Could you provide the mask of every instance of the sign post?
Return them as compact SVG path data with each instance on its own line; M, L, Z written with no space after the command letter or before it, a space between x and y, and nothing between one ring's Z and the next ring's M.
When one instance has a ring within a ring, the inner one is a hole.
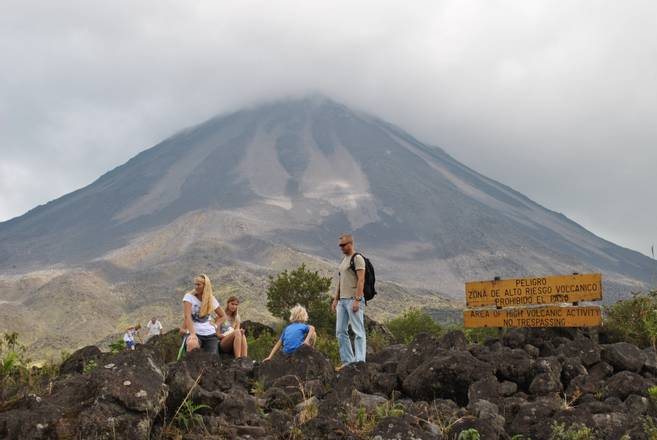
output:
M534 327L584 327L599 326L601 322L601 312L599 306L575 306L581 301L596 301L602 299L602 289L601 274L575 274L563 276L552 276L485 281L469 282L465 284L466 304L468 308L464 312L464 328L494 327L503 328ZM570 303L576 305L565 307L556 304Z

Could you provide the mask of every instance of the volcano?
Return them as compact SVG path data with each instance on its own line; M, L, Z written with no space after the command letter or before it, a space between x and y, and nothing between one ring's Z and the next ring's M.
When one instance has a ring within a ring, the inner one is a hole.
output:
M38 292L68 271L90 271L110 286L107 301L117 296L117 287L154 268L180 263L177 282L199 268L242 267L236 273L285 268L286 262L323 261L331 274L333 261L340 257L336 238L345 231L354 233L358 247L375 263L378 278L431 295L438 293L462 300L465 280L602 271L607 302L644 287L657 270L657 265L649 258L600 238L558 212L550 211L514 190L463 165L439 147L427 145L400 128L377 117L351 109L322 95L272 102L217 117L182 131L145 151L85 187L0 224L0 273L5 281L0 286L0 300L6 304L40 300ZM154 298L133 295L132 306L157 301L157 293ZM26 275L51 271L41 281L25 282ZM15 290L19 279L28 291L19 297Z
M439 148L426 145L399 128L375 117L354 111L325 97L314 96L303 99L282 101L218 117L184 131L143 152L90 185L0 225L0 269L35 268L57 264L76 264L105 256L150 233L178 224L190 241L216 238L236 244L251 237L284 244L321 256L334 257L336 236L350 230L358 237L358 245L374 257L380 271L399 281L459 293L465 279L592 271L602 271L607 279L645 282L656 265L648 258L599 238L559 213L544 208L525 196L464 166ZM197 221L185 225L185 215L207 213L200 225Z

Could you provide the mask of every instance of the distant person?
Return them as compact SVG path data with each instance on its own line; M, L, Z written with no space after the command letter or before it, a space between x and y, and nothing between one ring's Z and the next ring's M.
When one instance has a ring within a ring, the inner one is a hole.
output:
M240 326L240 316L238 311L239 303L239 299L232 295L227 301L225 310L226 316L219 328L219 333L220 347L222 352L230 353L232 352L235 358L247 357L248 353L248 349L246 337L244 331Z
M290 310L290 324L286 326L282 333L280 338L273 348L270 354L263 362L268 361L275 355L277 351L283 348L283 352L287 354L292 354L305 344L313 348L316 341L316 332L314 326L307 324L308 318L308 314L305 308L301 305L297 305Z
M208 353L218 353L218 342L219 324L225 319L225 314L218 301L213 294L212 284L208 276L204 274L197 276L194 280L194 290L190 291L185 294L183 299L184 321L184 329L187 334L185 342L187 352L199 348ZM214 323L209 320L213 311L216 315Z
M339 245L344 256L339 266L339 280L331 307L333 312L337 314L336 319L336 335L339 345L339 351L342 367L353 362L366 362L366 334L364 322L364 313L365 303L363 293L365 278L365 261L364 257L356 253L354 240L351 234L342 234L339 239ZM350 325L355 336L353 350L348 331ZM353 258L353 270L351 264Z
M135 327L130 325L124 334L123 339L126 345L126 348L130 350L134 350L135 348L135 337L137 332Z
M147 339L147 340L154 336L159 336L163 327L159 320L158 321L156 317L152 317L150 321L148 322L146 326L148 330Z

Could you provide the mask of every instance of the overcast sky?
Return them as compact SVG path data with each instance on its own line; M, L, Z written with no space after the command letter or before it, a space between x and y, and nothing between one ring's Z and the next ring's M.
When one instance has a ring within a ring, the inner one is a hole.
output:
M649 255L657 234L657 2L647 1L399 1L262 1L88 1L54 1L1 0L0 5L0 220L6 220L91 182L105 172L184 127L261 100L318 90L355 108L373 113L401 126L425 142L439 146L470 167L521 192L550 209L564 213L598 235Z

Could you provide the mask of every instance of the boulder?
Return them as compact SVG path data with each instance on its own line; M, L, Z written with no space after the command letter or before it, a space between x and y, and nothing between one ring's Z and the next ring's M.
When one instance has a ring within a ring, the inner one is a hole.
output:
M91 361L95 362L104 355L99 348L95 346L88 346L78 350L69 356L60 366L60 375L79 374L83 373L85 367Z
M440 338L439 342L439 346L444 349L449 350L467 350L467 340L463 332L458 330L453 330L448 332Z
M579 334L571 341L569 341L559 347L558 352L565 357L570 358L578 358L585 367L589 367L601 361L601 350L600 346L589 338Z
M141 346L136 350L126 351L110 356L92 370L82 375L74 374L57 379L53 384L52 393L42 397L32 396L18 403L14 409L0 414L0 437L10 439L81 438L115 438L149 440L154 417L163 409L169 388L164 384L164 365L157 353L148 347Z
M488 363L492 365L494 369L494 373L500 379L514 382L524 389L528 386L533 376L536 372L532 373L532 367L535 361L531 359L528 353L521 349L510 349L506 347L497 352L491 352L487 353L483 352L479 354L478 359Z
M514 433L521 433L533 439L542 439L546 438L545 433L549 433L549 424L545 422L550 419L561 407L561 402L557 395L543 398L539 398L532 402L527 402L519 407L508 428L508 432Z
M582 363L580 357L573 357L567 358L563 361L561 372L561 381L566 388L574 378L581 375L588 376L588 372L586 368Z
M421 420L409 415L404 415L399 417L386 417L379 421L371 435L371 440L397 440L401 439L408 440L442 440L443 438L439 432L434 432L423 428Z
M367 363L360 362L347 365L338 372L332 389L339 394L342 398L349 398L354 390L365 393L372 393L372 384L370 378L370 368L374 369L375 367Z
M341 421L337 418L337 414L333 415L320 413L319 415L301 426L301 431L304 436L300 438L315 439L340 440L359 440L351 434L349 428Z
M645 397L633 394L628 396L625 400L624 404L629 414L638 415L643 415L647 413L650 408L650 401Z
M177 357L183 338L178 329L175 329L162 334L151 337L146 341L146 345L149 346L159 353L165 362L168 363L176 361Z
M335 372L329 360L321 353L310 347L304 345L292 354L287 354L279 352L272 360L262 363L258 371L258 379L264 382L265 387L269 387L276 378L288 375L296 376L303 382L316 379L326 384L331 383L335 377Z
M613 343L615 344L604 345L602 352L602 359L614 367L615 372L624 371L640 372L646 361L646 354L634 345L624 342Z
M475 429L480 435L481 440L482 439L490 440L507 439L504 430L500 430L498 426L494 426L490 420L484 419L480 419L473 417L464 417L457 420L450 428L449 440L458 440L462 432L471 429Z
M414 399L430 401L436 398L447 398L453 400L462 406L466 406L468 402L467 392L470 385L475 382L490 375L493 369L490 365L476 359L468 351L449 351L434 358L418 366L403 382L402 388L405 394Z
M240 323L240 327L245 331L247 337L259 338L263 334L274 335L274 329L267 325L254 321L247 320Z
M529 390L530 394L535 395L548 395L554 393L560 393L563 389L562 385L559 379L551 374L547 373L541 373L536 375L529 386Z
M523 348L526 344L527 337L525 329L509 329L503 336L502 340L504 345L511 348Z
M393 344L367 357L367 363L381 364L385 371L390 372L396 372L397 366L401 359L405 357L408 351L408 346L401 344Z
M215 354L208 353L197 350L188 354L180 361L169 365L169 373L165 382L169 387L169 395L167 401L167 407L170 412L176 410L191 390L190 398L197 404L204 404L216 409L228 396L234 387L249 391L254 373L253 364L248 359L232 360L224 362Z
M468 390L468 400L471 402L479 400L486 400L496 404L504 398L515 394L517 390L517 383L507 381L499 382L495 376L490 375L471 384Z
M643 366L643 370L653 375L657 375L657 354L654 348L650 347L643 350L645 357L645 361Z
M630 371L621 371L607 380L604 386L604 397L615 397L623 400L632 394L643 396L647 396L647 390L652 384L638 374Z
M399 360L396 371L399 377L402 381L414 370L420 365L446 351L445 349L441 348L438 340L433 336L423 333L417 335L408 348L403 357Z
M468 404L468 411L478 419L485 421L494 429L490 434L493 439L496 433L499 438L500 433L504 433L505 418L499 414L499 410L497 405L486 400L478 400L472 401Z

